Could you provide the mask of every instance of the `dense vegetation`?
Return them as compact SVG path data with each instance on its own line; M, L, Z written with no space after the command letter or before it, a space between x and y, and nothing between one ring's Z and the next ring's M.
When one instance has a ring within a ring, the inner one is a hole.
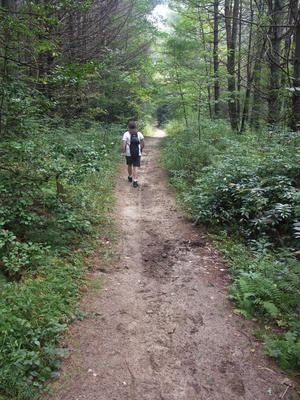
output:
M119 157L111 136L118 140L119 129L107 131L99 131L99 127L86 130L82 133L82 127L73 125L72 129L55 130L54 133L41 134L27 138L26 142L17 138L8 140L2 144L1 151L5 154L14 154L14 159L7 160L8 169L3 172L1 178L1 227L0 236L1 272L0 278L1 296L0 304L1 310L1 349L0 362L1 368L0 391L9 398L34 398L35 389L40 388L42 384L57 373L60 358L66 353L66 349L59 348L58 341L68 322L78 315L77 304L80 284L83 284L84 259L97 243L102 243L97 238L108 234L111 230L108 213L112 206L111 194L113 185L114 164Z
M0 399L32 399L38 396L45 382L57 374L60 360L67 350L58 347L67 323L78 315L77 303L85 270L85 257L99 242L99 235L109 236L114 172L119 159L118 138L129 118L139 119L142 125L149 116L155 114L159 124L166 123L170 136L164 141L163 160L182 203L197 222L214 230L216 244L229 260L234 278L232 295L242 316L261 318L266 328L260 332L268 351L284 368L298 368L300 361L300 298L299 262L296 258L300 234L300 155L299 151L300 93L300 33L299 4L293 0L258 1L230 0L197 3L187 0L169 2L173 11L166 30L158 32L149 17L156 1L95 0L75 1L63 0L0 0L0 288L1 292L0 309Z
M0 5L0 163L0 343L0 399L34 399L47 380L57 375L60 359L67 351L58 346L67 323L79 315L77 304L85 274L86 257L96 247L101 249L102 237L110 238L112 232L110 214L113 203L112 193L115 172L119 159L119 140L125 125L130 118L143 119L146 95L149 44L155 30L146 17L153 6L147 2L132 3L124 1L53 1L1 0Z
M267 353L278 360L283 368L298 369L300 365L300 274L299 251L300 229L300 184L299 87L299 3L291 1L250 1L230 0L196 3L188 0L171 2L172 13L169 19L170 29L162 34L163 51L158 63L164 96L159 99L158 121L166 125L169 136L163 144L162 160L179 195L179 199L194 221L212 232L216 244L228 260L234 280L231 295L240 313L247 318L257 318L263 322L259 335L265 343Z
M286 134L278 135L274 138L251 134L236 139L228 127L226 135L223 124L207 122L205 130L206 134L200 141L194 134L193 130L185 131L183 127L171 127L172 135L165 141L163 149L163 163L169 171L171 182L179 191L179 198L194 220L220 234L215 237L217 245L229 260L234 278L234 283L231 294L243 316L253 318L258 315L264 319L266 325L274 335L263 335L266 340L268 353L278 359L283 367L297 367L300 360L299 317L300 264L293 255L299 239L299 190L300 162L299 139L293 135ZM175 155L173 148L179 149Z

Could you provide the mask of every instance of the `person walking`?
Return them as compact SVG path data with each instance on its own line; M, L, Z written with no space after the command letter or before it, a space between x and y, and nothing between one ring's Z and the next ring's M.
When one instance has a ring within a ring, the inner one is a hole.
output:
M142 151L144 147L144 137L142 133L138 131L137 125L135 121L130 121L128 125L128 131L123 134L123 139L122 150L126 157L126 161L128 169L128 181L133 183L133 187L138 188L138 175L137 170L140 166Z

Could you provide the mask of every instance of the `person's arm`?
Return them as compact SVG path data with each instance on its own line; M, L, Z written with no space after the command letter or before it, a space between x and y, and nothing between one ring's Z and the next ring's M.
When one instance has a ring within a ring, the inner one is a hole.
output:
M122 153L125 154L126 152L126 140L127 142L126 134L123 135L122 144Z
M141 151L142 152L145 146L144 137L142 133L140 131L139 133L140 137L140 141Z
M145 144L144 139L141 139L140 142L141 150L143 150L145 146Z

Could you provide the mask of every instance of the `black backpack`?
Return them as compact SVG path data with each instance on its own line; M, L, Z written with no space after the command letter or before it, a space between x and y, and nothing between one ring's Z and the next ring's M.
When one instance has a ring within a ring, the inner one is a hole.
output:
M130 146L130 154L132 158L138 158L139 156L139 148L140 142L137 133L131 133Z

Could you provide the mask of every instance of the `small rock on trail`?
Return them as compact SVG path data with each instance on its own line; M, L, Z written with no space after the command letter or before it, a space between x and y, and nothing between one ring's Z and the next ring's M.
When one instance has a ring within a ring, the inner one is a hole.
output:
M117 211L120 224L119 264L109 274L100 269L94 274L101 274L105 282L105 290L87 295L83 301L83 308L90 315L102 315L76 322L70 327L68 338L71 356L64 364L60 378L52 385L54 392L53 400L239 400L260 400L279 399L287 388L283 383L284 375L261 353L261 347L252 334L253 327L251 322L243 321L232 312L232 307L227 299L227 282L222 261L214 249L184 218L176 208L174 197L167 188L165 174L159 167L159 144L163 131L156 131L156 138L147 138L140 176L140 188L134 189L127 181L125 165L117 185L118 204ZM299 399L297 392L291 387L283 399Z

